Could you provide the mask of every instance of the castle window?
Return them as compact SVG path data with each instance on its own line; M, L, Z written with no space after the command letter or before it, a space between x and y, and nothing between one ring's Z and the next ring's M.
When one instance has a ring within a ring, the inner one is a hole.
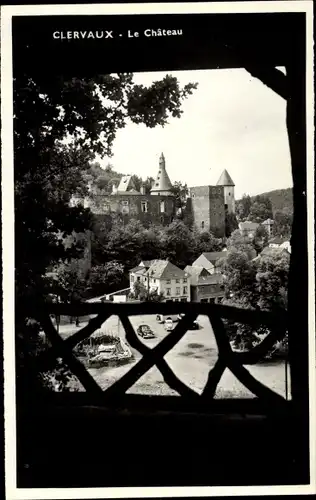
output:
M183 294L187 294L187 288L185 285L183 288Z
M141 204L141 210L143 213L147 213L148 211L148 202L146 201L142 201Z
M159 183L156 183L156 187L159 186Z
M164 221L164 217L162 215L160 218L161 223L165 222Z
M171 295L171 290L172 289L168 288L166 290L166 295L169 296Z
M201 228L204 229L204 225L205 225L203 220L201 223Z
M231 194L229 191L228 195L230 196Z
M176 290L176 295L180 295L180 287L177 287Z
M160 204L160 212L163 213L165 212L165 201L161 201Z

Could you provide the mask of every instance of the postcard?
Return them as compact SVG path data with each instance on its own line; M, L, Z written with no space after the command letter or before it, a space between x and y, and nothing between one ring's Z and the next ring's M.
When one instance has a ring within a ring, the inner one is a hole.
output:
M312 4L308 1L148 4L3 6L1 23L2 103L3 284L6 447L6 485L8 499L198 496L265 494L302 494L315 491L315 397L314 256L313 59Z

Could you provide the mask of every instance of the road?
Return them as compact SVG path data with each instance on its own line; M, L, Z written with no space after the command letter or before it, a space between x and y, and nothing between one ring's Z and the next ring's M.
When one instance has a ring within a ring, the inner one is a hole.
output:
M198 316L198 322L200 326L199 330L188 331L173 349L166 355L165 359L178 378L200 394L206 382L209 370L213 367L217 359L218 351L214 335L209 319L205 316ZM269 362L246 367L257 379L281 395L285 397L285 362ZM153 367L137 381L135 385L129 389L127 393L136 393L160 395L177 395L165 382L157 367ZM127 365L116 367L92 368L88 370L104 390L128 371L142 356L132 348L134 359ZM216 397L254 397L251 393L240 383L230 371L226 369L217 388ZM155 315L145 315L130 318L135 331L140 324L148 324L155 334L157 338L148 340L141 340L149 347L154 347L168 334L163 325L158 323ZM117 316L111 316L102 326L102 330L115 335L119 335L125 339L125 331ZM62 327L62 335L67 336L74 331L74 326Z

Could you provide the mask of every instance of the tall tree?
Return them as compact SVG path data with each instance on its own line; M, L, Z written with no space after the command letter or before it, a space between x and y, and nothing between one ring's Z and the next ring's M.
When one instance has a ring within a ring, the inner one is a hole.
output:
M167 125L169 118L180 118L182 113L181 107L183 100L190 96L197 85L190 83L181 88L177 79L169 75L147 87L135 84L131 73L112 75L97 75L92 78L75 75L69 80L60 75L48 76L42 72L35 75L25 73L15 77L13 82L15 183L16 277L17 305L37 297L43 298L47 296L45 273L51 265L67 258L76 250L63 247L63 237L74 232L82 232L91 226L90 212L81 206L69 207L69 200L72 194L76 194L81 175L87 185L88 165L97 155L111 157L113 145L117 132L129 122L137 124L141 123L150 128ZM37 329L29 327L29 319L17 314L16 326L19 339L24 338L30 346L30 337ZM17 347L18 354L25 348L20 343ZM77 158L75 162L70 161L70 155Z
M252 221L260 223L269 218L273 217L272 205L271 200L267 197L261 195L257 195L253 200L249 214L247 218Z
M293 218L292 214L285 213L283 212L277 211L274 215L274 219L273 234L276 236L284 237L285 238L290 239L291 235L292 228Z
M242 199L237 202L236 205L236 211L237 215L240 220L246 220L249 215L252 203L251 198L249 195L243 194Z

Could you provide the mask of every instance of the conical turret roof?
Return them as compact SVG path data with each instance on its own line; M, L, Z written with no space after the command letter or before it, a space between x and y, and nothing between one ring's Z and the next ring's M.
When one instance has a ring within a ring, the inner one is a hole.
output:
M164 153L162 153L159 160L159 170L155 181L151 190L151 193L157 192L161 192L170 191L172 187L172 185L168 175L166 171L165 162L165 158L163 154Z
M217 183L218 186L235 186L235 185L232 179L226 169L222 172L222 173Z

